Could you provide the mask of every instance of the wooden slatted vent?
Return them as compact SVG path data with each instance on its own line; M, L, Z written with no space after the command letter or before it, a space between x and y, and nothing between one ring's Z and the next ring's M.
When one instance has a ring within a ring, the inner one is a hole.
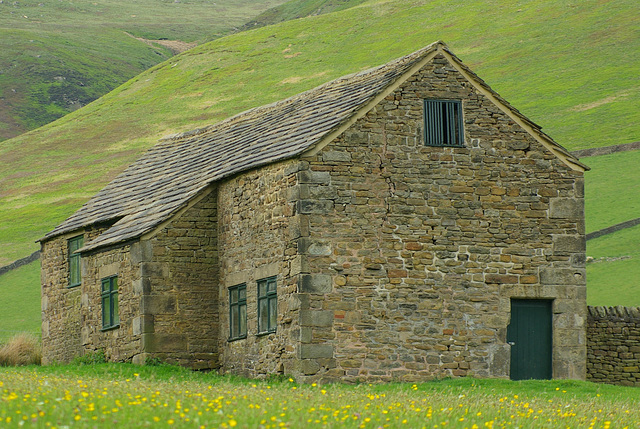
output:
M425 140L425 145L430 146L457 146L459 147L464 145L463 125L461 101L456 100L424 100Z

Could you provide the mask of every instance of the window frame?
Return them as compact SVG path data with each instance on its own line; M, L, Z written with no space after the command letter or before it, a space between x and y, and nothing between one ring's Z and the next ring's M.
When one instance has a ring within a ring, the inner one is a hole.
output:
M229 294L229 337L228 341L232 341L247 338L247 290L246 283L240 283L242 284L235 285L228 288ZM237 308L236 314L238 319L235 322L237 325L237 335L234 335L234 313L234 308ZM244 292L244 298L241 298L241 292ZM236 298L233 297L235 291ZM244 332L242 332L242 327L244 327ZM244 308L244 314L242 311Z
M81 254L76 251L82 247L83 247L84 239L84 235L78 235L67 240L68 262L68 289L82 285L81 258ZM78 279L74 283L74 278Z
M425 146L434 147L465 147L464 125L462 100L440 99L423 99L423 108L424 140Z
M101 303L102 325L102 331L118 328L120 325L119 314L118 291L118 275L114 275L101 279ZM106 309L105 302L108 302L108 314L106 314Z
M265 335L277 332L276 331L277 325L277 276L273 276L257 280L257 294L258 298L257 303L257 314L258 324L257 335ZM262 325L263 310L261 309L264 301L266 302L265 307L267 312L266 319L266 327Z

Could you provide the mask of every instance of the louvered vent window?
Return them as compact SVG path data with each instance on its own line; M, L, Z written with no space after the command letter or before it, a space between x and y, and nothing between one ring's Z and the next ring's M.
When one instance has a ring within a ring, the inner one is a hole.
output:
M425 140L425 145L430 146L455 146L459 147L464 146L464 140L462 110L462 103L458 100L424 100Z

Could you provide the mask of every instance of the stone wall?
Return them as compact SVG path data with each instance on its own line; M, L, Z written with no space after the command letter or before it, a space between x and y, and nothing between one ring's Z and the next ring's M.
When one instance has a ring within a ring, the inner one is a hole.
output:
M67 363L74 357L81 354L80 332L81 328L80 305L81 287L68 288L69 281L68 268L68 251L67 240L77 234L62 236L43 244L41 250L42 265L41 276L41 302L43 319L42 324L42 363L47 364L58 362Z
M140 311L140 297L134 293L134 284L140 280L140 265L131 261L131 253L138 243L124 245L116 248L109 248L83 255L82 261L83 271L81 303L80 311L82 328L81 333L82 348L84 353L102 350L108 360L113 361L130 362L134 356L141 352L141 338L139 334L134 332L133 320ZM117 276L118 287L119 327L107 329L102 329L102 279L112 276Z
M619 307L588 307L587 337L588 341L587 350L587 380L595 382L633 386L640 386L640 307Z
M84 258L82 268L83 284L69 289L69 267L68 240L79 235L83 235L85 242L97 236L107 228L104 226L94 226L58 237L42 244L41 249L41 291L43 364L58 362L65 363L84 353L81 333L83 324L82 303L85 293L85 278L87 274Z
M218 368L218 337L219 333L218 290L217 188L211 186L185 210L157 231L152 238L140 241L140 251L132 254L134 261L141 261L141 278L134 288L134 292L141 297L141 312L134 317L134 332L142 335L144 354L135 357L134 362L143 363L148 357L197 369Z
M306 158L308 169L300 172L300 214L309 225L309 236L301 240L309 281L316 286L301 294L301 345L304 373L309 379L382 380L413 380L449 376L509 377L509 352L506 340L511 298L553 298L553 364L555 378L585 378L586 341L583 330L586 317L584 216L582 174L571 170L484 97L442 58L437 58L316 155ZM465 148L423 146L422 102L423 98L462 99L465 123Z
M221 371L257 377L281 373L291 373L296 371L296 349L299 337L298 314L299 301L296 295L300 261L297 255L297 242L302 227L295 212L295 190L298 161L292 160L267 166L238 175L220 184L218 200L219 215L220 283L220 335L219 340ZM277 275L278 314L276 332L268 335L257 335L257 280ZM229 295L228 288L245 282L247 289L247 338L229 341Z

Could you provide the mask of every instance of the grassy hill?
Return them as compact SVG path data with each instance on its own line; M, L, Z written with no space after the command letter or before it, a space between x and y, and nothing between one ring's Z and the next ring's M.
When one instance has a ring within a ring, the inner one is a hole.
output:
M39 0L0 1L0 140L13 137L25 131L39 127L87 104L150 67L171 57L174 51L162 45L169 41L204 42L229 33L266 9L279 4L285 0L196 0L176 1L142 0L131 1L117 0L63 0L43 2ZM155 44L141 39L159 40ZM173 44L172 49L178 49L179 45Z
M102 98L46 126L0 144L0 183L0 265L29 254L38 247L32 242L65 218L161 136L211 124L241 111L295 94L341 75L371 67L416 50L439 38L445 41L459 57L524 114L545 127L545 131L570 150L630 142L640 138L640 123L637 119L640 91L636 74L640 60L640 13L634 0L568 2L535 0L496 6L493 2L473 0L458 4L412 0L369 0L351 8L320 16L313 16L224 37L176 56L134 78ZM614 181L637 174L637 167L625 163L629 153L607 165L592 157L584 160L594 168L587 175L587 224L590 230L614 220L611 214L639 199L632 186L621 186L606 204L593 201L612 192ZM589 278L589 288L600 287ZM591 186L602 191L590 194ZM631 209L618 220L632 214Z

